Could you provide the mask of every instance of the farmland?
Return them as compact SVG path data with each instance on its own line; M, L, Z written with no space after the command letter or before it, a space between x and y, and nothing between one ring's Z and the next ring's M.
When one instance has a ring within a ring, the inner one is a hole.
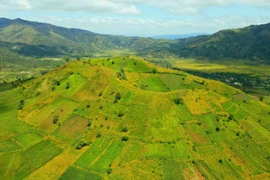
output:
M188 179L192 178L203 179L266 179L270 176L269 171L270 126L269 122L270 108L267 103L244 93L240 90L217 81L198 77L179 70L173 70L158 66L135 56L85 58L67 63L39 77L21 83L15 88L7 83L0 86L0 110L1 114L0 129L0 176L6 179L90 179Z

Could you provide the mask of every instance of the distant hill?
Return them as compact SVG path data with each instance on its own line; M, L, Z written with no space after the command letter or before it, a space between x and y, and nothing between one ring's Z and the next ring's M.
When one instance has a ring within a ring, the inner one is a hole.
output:
M162 68L134 56L126 57L91 59L70 62L38 78L22 83L18 88L7 91L5 85L0 85L0 112L1 116L0 127L0 178L5 179L134 179L262 179L267 179L269 175L270 158L269 153L270 126L269 117L270 108L260 101L234 88L219 82L190 75L184 72Z
M254 25L247 27L239 29L235 29L223 30L216 33L210 36L206 36L203 38L188 38L184 40L179 40L178 44L173 50L176 55L183 57L206 58L214 60L231 59L241 59L260 60L264 60L269 62L270 58L270 22L269 24L259 25Z
M175 34L161 35L153 36L150 38L159 39L163 39L161 38L165 39L168 39L173 40L183 38L195 37L201 35L207 35L207 33L193 33L189 34Z
M84 30L60 27L44 23L33 22L20 19L11 20L0 17L0 41L9 43L10 50L23 55L30 56L54 56L61 55L84 56L91 56L94 52L98 52L106 50L121 49L128 49L135 52L140 56L157 57L161 58L166 57L190 57L195 58L216 60L229 59L238 59L261 60L269 63L270 57L270 24L251 26L245 28L220 31L212 35L201 35L194 37L185 38L173 40L135 37L130 37L99 34Z

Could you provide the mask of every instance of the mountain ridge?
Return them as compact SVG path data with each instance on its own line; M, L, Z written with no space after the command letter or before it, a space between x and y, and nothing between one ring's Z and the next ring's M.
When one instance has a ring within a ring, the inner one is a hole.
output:
M237 60L240 59L255 60L253 61L261 60L269 63L270 55L270 50L268 47L270 40L270 24L257 25L253 25L243 28L222 30L211 35L204 35L174 40L158 39L138 37L130 37L100 34L85 30L73 28L67 28L56 26L46 23L33 22L20 19L11 20L3 18L0 21L0 41L3 41L11 43L21 43L35 46L36 45L43 45L45 49L53 49L53 55L91 56L95 52L100 52L105 50L124 49L128 49L135 52L140 56L157 57L177 57L214 60L233 59ZM33 53L37 55L38 48ZM39 53L44 55L50 56L50 54Z

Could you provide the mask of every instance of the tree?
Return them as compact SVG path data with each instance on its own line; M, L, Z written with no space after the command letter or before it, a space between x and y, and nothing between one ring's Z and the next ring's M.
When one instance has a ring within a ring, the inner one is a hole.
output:
M118 92L115 97L115 101L116 99L117 101L121 99L121 94Z
M68 81L66 84L66 89L69 89L70 87L70 83Z
M128 132L128 128L127 127L123 127L125 128L122 128L122 132Z
M155 67L153 70L152 68L152 73L155 74L157 73L157 69Z
M65 61L68 62L71 60L67 57L66 59L65 57Z
M80 150L79 149L83 148L83 147L88 145L84 139L82 139L77 143L76 148L76 149Z
M57 124L59 119L59 116L57 115L56 114L53 118L53 124Z
M112 168L108 168L110 169L107 169L107 174L111 174L112 172Z
M24 100L20 100L18 107L19 110L23 109L24 105Z
M260 96L259 99L261 102L265 99L264 98L263 96Z
M178 97L173 100L176 105L178 105L183 104L183 100L179 97Z
M100 132L99 134L98 132L96 135L96 138L100 138L101 136Z
M126 136L123 136L122 139L122 141L128 141L130 139Z

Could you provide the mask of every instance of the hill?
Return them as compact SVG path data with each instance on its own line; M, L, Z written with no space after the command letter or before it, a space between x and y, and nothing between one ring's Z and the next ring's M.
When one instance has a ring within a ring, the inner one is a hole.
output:
M59 56L63 55L80 56L86 56L90 57L97 52L101 52L105 50L126 49L135 52L141 56L165 58L163 57L190 57L198 59L225 60L223 59L244 59L257 61L261 60L265 62L269 62L270 56L269 42L270 34L270 24L259 25L255 25L239 29L223 30L214 34L209 36L205 35L174 40L156 39L151 38L131 37L107 35L99 34L84 30L76 29L70 29L56 26L44 23L33 22L20 19L11 20L0 18L0 41L11 43L10 50L18 53L22 55L43 57L46 56Z
M8 90L8 84L0 86L0 111L1 115L0 128L0 176L5 179L125 179L259 179L267 179L269 175L269 143L270 131L269 116L270 108L263 103L240 91L222 83L193 76L180 71L167 69L156 66L137 57L120 57L114 58L87 59L68 63L40 77L21 84L18 88Z
M200 39L196 38L185 39L184 47L182 44L181 40L179 40L179 44L174 51L180 56L185 57L189 57L209 59L215 60L234 59L262 60L269 62L269 57L270 51L269 47L270 37L270 22L269 24L248 26L244 28L239 29L235 29L223 30L212 35ZM190 42L188 41L193 40Z

